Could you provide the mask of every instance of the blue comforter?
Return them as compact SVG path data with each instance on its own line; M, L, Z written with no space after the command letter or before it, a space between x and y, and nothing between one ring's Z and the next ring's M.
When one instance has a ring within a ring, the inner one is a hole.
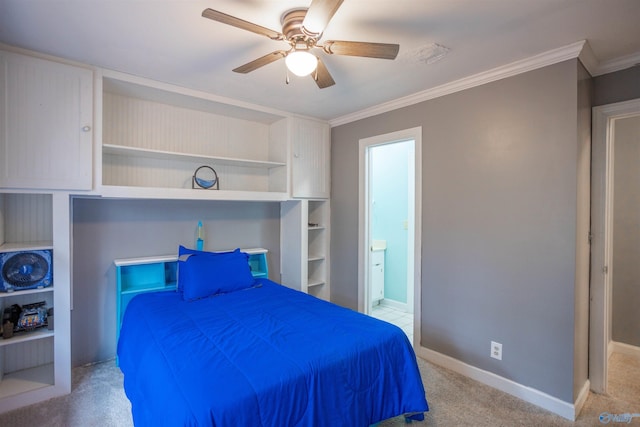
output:
M136 426L263 426L268 427L305 426L366 426L404 413L421 420L428 407L414 352L405 334L395 326L262 279L252 288L185 303L178 292L150 293L136 296L127 307L118 344L119 365L124 375L125 391L132 404L133 419Z

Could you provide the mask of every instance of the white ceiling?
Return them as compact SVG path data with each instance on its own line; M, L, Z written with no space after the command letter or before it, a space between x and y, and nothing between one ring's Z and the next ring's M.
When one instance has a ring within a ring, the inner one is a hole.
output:
M93 65L146 77L302 115L334 120L398 99L584 40L589 43L598 69L624 68L640 62L640 0L345 0L327 27L321 40L348 40L401 44L396 61L332 55L322 57L337 85L320 90L311 77L291 77L290 85L285 84L285 65L282 59L246 75L231 72L234 68L275 50L286 48L287 44L201 17L204 8L212 8L277 31L281 31L280 17L285 11L298 7L308 7L310 0L0 0L0 42ZM444 59L428 65L420 55L421 50L435 42L451 50Z

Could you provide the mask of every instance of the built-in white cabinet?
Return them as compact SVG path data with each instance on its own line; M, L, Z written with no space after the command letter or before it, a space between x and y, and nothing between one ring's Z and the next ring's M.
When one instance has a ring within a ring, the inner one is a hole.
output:
M330 128L329 123L299 118L292 118L291 123L292 157L291 164L292 196L296 198L329 198L330 194Z
M250 109L208 94L118 73L104 71L98 83L102 86L102 101L96 108L101 110L102 128L100 149L101 161L96 167L101 185L100 194L112 197L219 199L232 200L286 200L289 196L287 135L273 130L281 127L278 123L287 117L266 109ZM195 169L204 165L212 167L218 175L218 190L193 189L192 180Z
M15 253L36 251L52 253L51 265L53 273L51 285L40 288L0 292L0 312L14 304L22 306L34 303L44 302L47 308L53 308L54 315L49 321L52 328L45 327L17 332L10 338L0 339L0 413L69 393L71 389L70 328L70 202L68 193L0 193L0 257L4 254L12 257Z
M37 189L90 190L92 186L93 102L93 75L92 70L6 51L0 51L0 137L0 188Z
M326 300L330 299L330 273L329 262L330 210L329 199L303 199L287 201L281 204L281 281L284 285L310 294Z
M205 93L110 71L103 71L96 84L102 86L102 99L97 106L102 123L102 129L99 147L101 161L96 164L96 180L101 183L99 193L109 197L223 199L228 200L286 200L290 198L329 198L330 127L328 123L311 119L293 117L286 113L255 106L249 107ZM219 190L192 189L193 172L202 165L211 166L218 174Z
M12 305L44 301L55 310L55 328L39 330L0 340L0 413L71 392L71 342L70 332L72 251L71 230L71 197L79 192L104 197L169 199L281 201L281 238L282 280L285 284L326 300L330 299L329 252L330 127L326 122L296 117L291 114L117 72L74 65L8 47L0 53L0 253L40 250L52 251L53 286L0 294L0 310ZM218 190L193 189L193 173L202 165L213 167L218 175Z

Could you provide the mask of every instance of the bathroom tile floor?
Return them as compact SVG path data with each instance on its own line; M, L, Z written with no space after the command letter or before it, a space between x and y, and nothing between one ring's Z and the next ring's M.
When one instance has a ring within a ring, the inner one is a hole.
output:
M375 318L389 322L401 328L406 334L413 345L413 314L404 312L400 310L384 305L374 305L371 310L370 315Z

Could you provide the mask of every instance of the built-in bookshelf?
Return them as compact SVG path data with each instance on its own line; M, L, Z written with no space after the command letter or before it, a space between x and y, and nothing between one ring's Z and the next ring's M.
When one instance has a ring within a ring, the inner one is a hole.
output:
M281 268L283 284L326 300L330 300L329 259L330 207L328 199L301 199L282 203L281 210L281 229L282 263Z
M32 330L22 330L2 335L7 338L0 339L0 412L2 412L69 392L70 388L69 289L69 265L68 256L56 257L56 251L69 252L69 195L59 193L15 193L0 193L0 259L3 263L20 253L53 253L50 267L53 272L51 284L45 284L38 288L0 292L0 312L15 304L23 307L28 304L44 302L46 308L58 308L52 313L61 315L48 318L48 326L41 326Z

